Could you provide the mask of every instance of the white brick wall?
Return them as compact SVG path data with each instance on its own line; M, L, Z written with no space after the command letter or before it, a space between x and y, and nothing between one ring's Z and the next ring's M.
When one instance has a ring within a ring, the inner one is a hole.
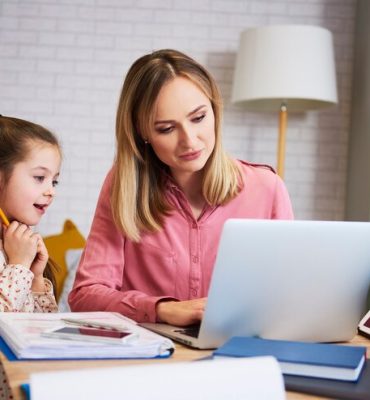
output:
M251 113L229 103L233 70L240 32L248 27L270 24L311 24L325 27L333 31L336 56L339 99L339 105L327 110L289 116L287 140L286 181L294 206L296 217L300 219L343 219L344 215L348 135L349 131L354 32L356 0L139 0L0 0L0 113L33 120L50 128L61 138L64 151L64 162L58 196L54 204L40 226L40 231L45 234L59 231L65 218L72 218L87 235L101 184L112 162L114 151L114 128L116 107L124 76L132 62L138 57L155 49L166 47L176 48L191 55L209 68L219 83L225 99L224 140L226 147L234 156L256 162L275 164L278 121L278 115Z

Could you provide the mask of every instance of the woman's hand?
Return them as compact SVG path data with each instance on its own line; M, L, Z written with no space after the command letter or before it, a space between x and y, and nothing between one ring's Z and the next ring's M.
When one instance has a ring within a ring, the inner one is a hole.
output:
M4 250L8 258L8 264L20 264L29 269L36 255L37 251L38 236L26 225L13 220L8 227L4 227L3 239Z
M31 266L30 269L34 274L34 278L32 284L31 290L36 292L45 291L45 286L43 274L45 268L49 258L47 249L40 234L35 234L38 239L37 246L37 253Z
M204 312L206 302L207 298L202 298L198 299L183 301L170 301L164 300L157 303L156 308L157 318L161 321L170 324L180 326L185 326L193 324L198 322L202 320Z

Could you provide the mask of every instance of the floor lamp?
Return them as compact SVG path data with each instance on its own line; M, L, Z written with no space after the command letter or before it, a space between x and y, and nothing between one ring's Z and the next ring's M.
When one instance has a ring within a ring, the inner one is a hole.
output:
M337 103L337 96L333 42L331 32L321 27L305 25L281 25L250 28L241 33L239 48L237 56L232 91L232 102L242 104L248 109L254 111L280 111L279 122L279 132L277 162L277 172L283 178L284 174L286 133L288 111L304 111L324 108Z

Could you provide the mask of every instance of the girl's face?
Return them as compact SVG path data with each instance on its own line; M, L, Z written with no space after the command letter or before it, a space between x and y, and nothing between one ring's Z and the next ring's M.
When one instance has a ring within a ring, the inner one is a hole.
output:
M36 225L38 223L48 207L53 201L55 194L55 188L59 174L61 161L59 149L55 146L41 142L33 141L29 143L29 152L27 158L15 165L8 182L0 182L3 189L0 194L0 206L10 221L16 220L30 226Z
M158 158L169 167L175 179L181 180L184 176L193 174L202 170L214 149L215 141L215 123L213 109L209 99L191 80L181 77L176 77L162 88L159 93L154 110L154 124L147 138Z

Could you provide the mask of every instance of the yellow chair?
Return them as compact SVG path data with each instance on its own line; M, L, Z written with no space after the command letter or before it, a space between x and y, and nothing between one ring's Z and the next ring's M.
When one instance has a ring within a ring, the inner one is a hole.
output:
M84 247L86 242L85 239L76 226L71 220L67 219L64 223L63 230L60 234L44 237L44 242L47 248L51 260L58 266L58 270L55 275L57 298L57 302L63 290L64 283L68 274L68 269L65 256L67 250L74 249L79 249Z

